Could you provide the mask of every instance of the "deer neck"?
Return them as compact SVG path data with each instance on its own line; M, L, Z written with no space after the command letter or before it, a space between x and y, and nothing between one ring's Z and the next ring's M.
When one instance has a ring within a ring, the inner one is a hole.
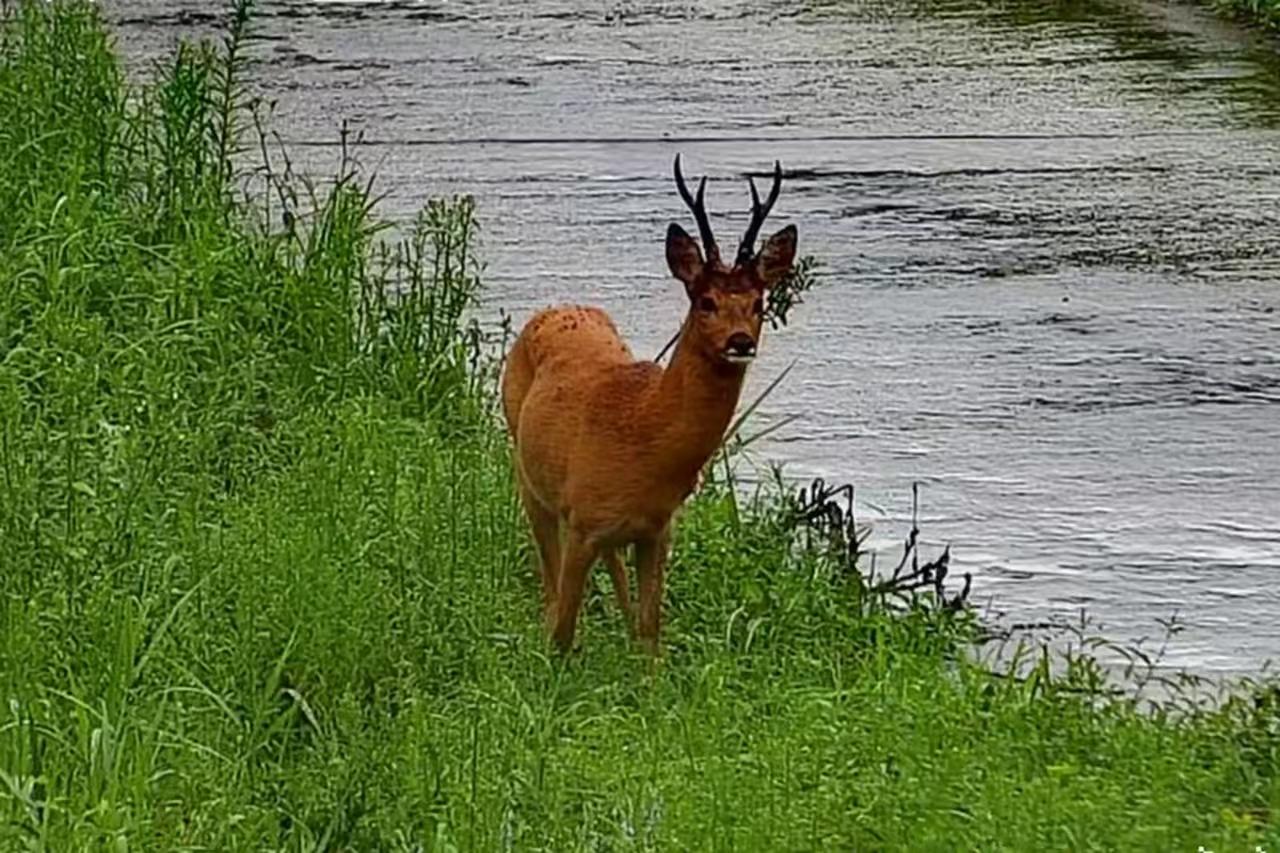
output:
M671 452L666 456L671 467L670 474L678 478L695 477L719 446L730 423L738 402L745 375L745 367L709 358L692 335L687 334L687 324L682 331L671 361L664 372L658 390L660 408L666 421L664 432L670 442Z

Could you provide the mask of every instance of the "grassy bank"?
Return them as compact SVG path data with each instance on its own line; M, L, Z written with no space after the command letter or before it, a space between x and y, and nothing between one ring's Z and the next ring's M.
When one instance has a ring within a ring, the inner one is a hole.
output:
M1259 25L1274 31L1280 30L1280 0L1212 0L1214 7L1220 12L1245 22Z
M605 595L587 610L583 651L561 662L542 637L531 558L492 401L496 342L465 319L478 293L470 200L431 202L402 242L386 243L365 182L347 164L314 192L280 165L269 175L236 173L237 151L257 141L240 97L243 19L231 18L225 45L183 48L145 86L127 83L92 4L28 2L9 7L0 38L0 794L0 850L947 849L1280 849L1280 702L1261 687L1217 709L1148 707L1106 696L1087 657L1055 677L1044 664L1024 678L1000 677L962 654L975 620L925 597L899 608L867 586L835 529L805 516L796 497L779 492L747 504L712 482L683 517L668 595L667 657L655 671L629 644Z

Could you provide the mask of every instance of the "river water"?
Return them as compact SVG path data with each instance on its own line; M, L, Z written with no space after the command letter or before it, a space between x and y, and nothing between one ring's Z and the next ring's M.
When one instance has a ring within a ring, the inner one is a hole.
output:
M687 175L710 174L709 203L721 242L732 245L745 223L747 172L762 173L779 157L788 176L770 224L797 223L803 252L821 261L824 279L787 328L767 335L748 398L794 361L793 373L760 410L760 427L792 413L800 417L757 450L792 477L850 481L881 545L905 534L912 482L921 483L923 539L953 545L954 567L975 573L975 597L1012 622L1089 612L1106 634L1127 642L1161 632L1157 620L1179 616L1165 664L1209 675L1255 672L1280 652L1280 70L1276 49L1187 7L1167 3L872 0L413 2L284 2L261 4L251 86L278 103L274 123L306 169L330 170L343 117L366 136L360 159L380 175L384 215L405 219L432 195L466 192L478 198L490 309L506 308L519 323L535 308L561 299L598 303L611 312L639 354L655 355L678 325L685 298L665 270L662 237L671 218L693 227L669 179L672 156L683 151ZM205 3L113 0L105 6L134 68L217 24Z

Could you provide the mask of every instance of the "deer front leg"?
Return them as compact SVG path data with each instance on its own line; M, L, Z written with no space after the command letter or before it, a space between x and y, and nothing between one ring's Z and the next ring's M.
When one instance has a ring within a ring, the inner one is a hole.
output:
M598 556L598 548L581 533L570 525L562 557L558 581L558 593L555 605L555 618L552 635L561 652L568 652L572 646L589 570Z
M665 567L668 552L670 537L668 530L664 529L658 536L637 542L636 546L639 604L637 634L641 642L650 653L657 654L659 647L659 639Z

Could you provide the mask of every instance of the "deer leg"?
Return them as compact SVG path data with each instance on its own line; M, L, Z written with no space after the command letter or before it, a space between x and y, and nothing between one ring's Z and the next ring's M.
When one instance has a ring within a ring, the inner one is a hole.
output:
M539 555L544 607L548 614L553 611L557 594L559 569L561 557L559 519L557 514L545 508L521 480L519 487L521 501L530 524Z
M661 534L651 539L638 541L636 545L639 605L637 633L642 644L653 654L658 653L665 566L670 537L665 529Z
M635 633L635 613L630 599L628 578L623 560L617 549L611 549L604 552L604 560L610 572L617 602L626 621L629 632Z
M554 641L562 652L568 652L572 647L578 617L589 571L598 556L598 548L581 533L570 526L560 566L558 592L555 607L555 621L552 633Z

